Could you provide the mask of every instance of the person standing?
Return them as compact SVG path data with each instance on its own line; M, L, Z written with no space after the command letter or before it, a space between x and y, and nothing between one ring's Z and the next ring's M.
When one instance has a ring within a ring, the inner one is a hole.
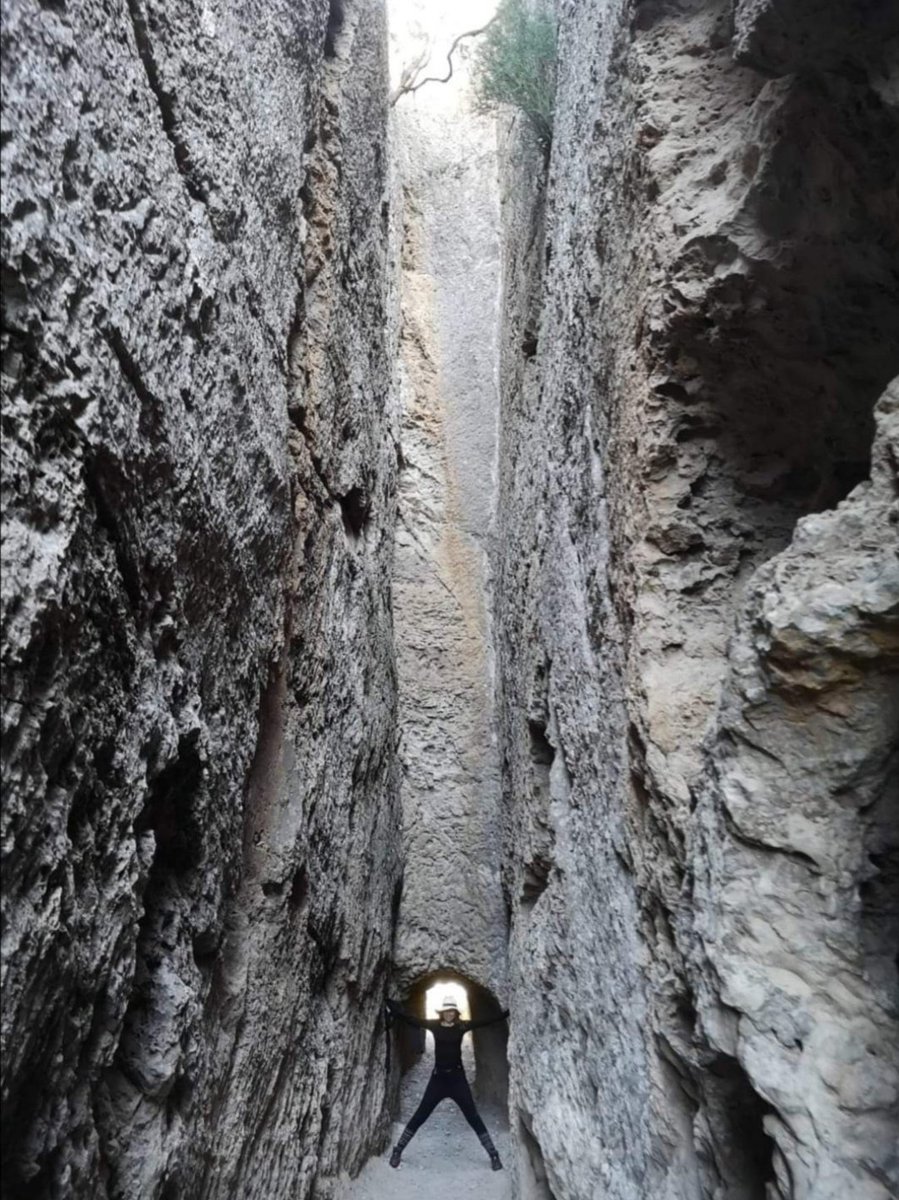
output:
M393 1149L389 1160L391 1167L400 1167L402 1153L417 1131L443 1099L450 1098L456 1102L490 1157L491 1166L494 1171L503 1169L501 1160L475 1104L464 1070L461 1055L462 1040L466 1032L508 1019L508 1010L495 1017L477 1021L462 1021L459 1009L452 997L447 995L438 1011L439 1020L421 1020L404 1011L396 1001L388 1000L387 1007L392 1016L412 1026L430 1031L434 1035L435 1051L435 1065L421 1101Z

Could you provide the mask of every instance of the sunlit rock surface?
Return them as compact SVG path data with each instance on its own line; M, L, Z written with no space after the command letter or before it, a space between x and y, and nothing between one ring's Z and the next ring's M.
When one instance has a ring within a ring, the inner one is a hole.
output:
M506 914L500 887L499 760L495 728L491 619L490 540L492 536L498 411L497 362L500 280L498 164L495 121L476 112L469 78L470 39L454 53L452 77L396 98L392 121L397 180L403 208L399 393L402 406L401 449L394 585L405 872L397 933L396 964L403 986L435 970L452 969L499 995L506 993ZM431 54L418 77L447 75L446 52L457 33L484 25L492 7L477 0L464 5L396 4L392 9L395 73Z

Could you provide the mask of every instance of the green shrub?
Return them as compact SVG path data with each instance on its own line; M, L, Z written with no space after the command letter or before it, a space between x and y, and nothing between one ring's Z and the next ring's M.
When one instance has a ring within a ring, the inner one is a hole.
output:
M532 9L526 0L501 0L495 20L489 25L475 54L474 82L480 110L489 112L506 105L514 106L529 119L544 150L548 149L551 140L556 79L556 26L553 18L545 12Z

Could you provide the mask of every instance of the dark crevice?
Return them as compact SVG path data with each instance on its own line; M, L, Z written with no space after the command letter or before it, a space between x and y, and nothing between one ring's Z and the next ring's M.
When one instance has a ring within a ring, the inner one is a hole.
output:
M161 413L163 409L161 402L148 385L137 362L126 345L119 330L114 327L109 327L104 330L104 335L118 362L122 375L133 389L141 404L141 423L143 432L151 433L155 432L146 428L146 422L149 415Z
M352 540L357 540L362 537L370 521L370 506L362 489L357 486L344 495L337 497L346 534Z
M336 57L337 41L344 25L345 15L345 5L344 0L331 0L325 35L324 52L325 58L330 59Z
M151 830L154 835L155 845L152 874L183 874L202 861L202 836L195 809L196 795L202 779L203 766L198 747L198 731L180 737L177 756L152 782L147 800L135 823L136 836Z
M172 147L176 167L184 180L185 186L190 196L206 205L209 196L197 182L193 174L189 149L178 133L174 98L162 85L149 34L148 22L140 0L128 0L128 7L134 31L136 47L147 77L148 83L157 103L164 131Z
M170 1125L176 1116L184 1114L189 1109L195 1090L195 1084L184 1074L178 1076L165 1099L165 1103L167 1123Z
M542 722L532 719L528 721L529 733L529 739L531 760L535 764L548 767L553 763L555 756L555 750L548 739L546 726Z
M169 1078L161 1081L155 1049L171 1036L171 1025L180 1018L170 1000L165 971L177 953L178 945L187 939L198 967L210 967L219 952L219 932L208 929L193 935L184 928L185 912L182 901L185 876L203 862L204 850L198 807L204 776L204 764L199 745L199 731L192 731L179 738L177 755L151 780L146 801L133 827L139 842L152 833L155 847L142 899L143 905L135 954L135 975L115 1057L104 1082L99 1129L101 1141L115 1146L119 1137L120 1108L115 1097L123 1080L158 1106L170 1122L177 1116L186 1119L195 1087L183 1057ZM110 1194L118 1194L122 1182L115 1162L110 1160ZM169 1175L168 1194L182 1194Z
M15 203L10 214L11 220L16 221L21 220L33 213L37 211L37 204L33 201L29 199L20 199Z
M812 511L823 511L837 506L861 483L869 479L871 468L870 457L862 459L846 460L836 460L831 464L829 477L821 483L813 501ZM871 435L873 443L873 429Z
M899 992L899 914L899 791L889 783L896 778L899 755L890 752L883 763L882 778L887 782L865 811L866 822L865 843L867 866L864 879L859 885L861 946L864 954L865 972L889 1005Z
M221 930L211 929L202 931L195 935L192 942L193 957L197 965L203 969L211 968L217 959L223 941Z
M329 1063L327 1073L325 1086L321 1103L321 1121L318 1138L318 1143L320 1147L326 1144L331 1125L333 1112L333 1103L332 1099L335 1070L334 1065Z
M639 816L644 817L650 809L651 800L646 775L646 749L645 742L637 726L632 721L628 728L629 774L632 787L632 794L636 802L636 809Z
M524 907L531 907L545 890L554 864L552 860L541 855L537 855L524 865L522 884L521 902Z
M141 615L144 607L142 582L140 570L132 560L126 539L119 525L120 518L114 514L122 512L122 507L116 503L111 474L104 471L104 465L112 467L111 463L105 464L98 453L94 458L85 458L83 473L84 488L93 503L98 524L108 538L131 610L135 615Z
M160 1200L179 1200L182 1195L182 1187L180 1178L176 1171L173 1173L169 1173L165 1178L162 1189L160 1193Z
M42 1125L46 1124L46 1106L45 1081L57 1063L64 1060L66 1042L70 1029L71 1014L58 1007L41 1012L40 1030L31 1029L26 1032L35 1045L26 1058L32 1069L11 1080L8 1093L4 1101L4 1118L0 1137L3 1189L2 1195L30 1200L43 1200L51 1194L51 1181L54 1176L60 1147L47 1153L41 1135ZM41 969L57 979L62 977L62 963L47 955Z
M289 908L295 912L301 909L305 902L308 894L308 875L304 865L300 865L294 872L288 897Z
M106 797L106 790L113 776L113 764L116 748L115 740L110 739L99 744L93 755L93 777L90 782L79 785L74 792L69 807L66 828L67 835L73 846L77 846L86 832L94 826L99 816Z
M546 889L554 866L554 833L550 817L551 788L550 775L556 752L549 740L546 722L530 717L528 724L529 754L533 795L535 805L532 837L523 862L519 898L522 909L529 910Z
M391 901L391 936L395 937L399 924L399 918L402 901L404 881L401 875L394 885Z
M342 924L333 910L322 914L310 911L307 917L307 932L312 944L310 959L310 985L312 992L317 994L324 992L328 981L339 963L342 934Z
M715 1162L723 1185L722 1193L746 1200L767 1200L769 1184L776 1182L773 1161L775 1142L764 1129L764 1119L770 1108L754 1089L745 1071L736 1058L720 1053L704 1072L703 1085L707 1107L717 1114L717 1119L726 1136L718 1142L728 1157Z
M555 1200L555 1196L550 1186L542 1149L533 1131L533 1118L524 1110L519 1108L518 1134L523 1153L519 1157L520 1196L521 1200Z
M301 286L295 298L294 311L288 333L286 350L288 375L291 391L288 397L288 417L302 431L304 427L305 408L295 398L304 374L302 357L305 344L305 293Z

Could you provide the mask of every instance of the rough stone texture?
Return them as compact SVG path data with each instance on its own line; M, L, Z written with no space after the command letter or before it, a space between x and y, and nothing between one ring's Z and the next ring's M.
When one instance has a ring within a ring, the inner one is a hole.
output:
M802 518L789 547L755 573L744 599L729 653L730 670L717 724L713 766L700 794L695 861L697 922L704 957L696 963L704 1021L715 1046L740 1060L768 1105L764 1129L776 1142L777 1195L889 1197L899 1181L899 1040L895 957L899 936L899 743L899 379L881 400L870 482L861 485L836 510Z
M3 4L4 145L3 919L3 1183L17 1197L322 1197L339 1166L355 1169L374 1138L382 1135L383 1046L377 1023L389 960L398 860L389 571L393 553L395 450L389 399L393 352L387 245L385 36L380 8L366 3L240 3Z
M734 48L736 56L767 73L780 74L798 71L844 70L848 67L867 71L888 65L893 51L889 44L899 33L899 12L888 0L767 0L736 0Z
M414 95L401 96L394 109L394 146L404 206L399 382L402 405L401 462L394 585L404 837L404 881L397 933L396 960L399 987L417 986L415 997L434 972L453 972L496 997L506 994L506 914L500 887L499 766L495 732L488 550L492 531L498 401L496 370L500 285L497 155L494 121L474 113L464 47L457 53L451 82L427 84ZM394 49L399 69L419 53L416 17L427 23L434 54L423 74L445 74L445 51L456 34L484 23L484 4L407 6L398 16ZM492 1040L492 1031L477 1036L479 1045Z
M887 1197L899 1184L888 1128L897 1103L889 1053L896 1030L895 875L884 806L895 787L895 615L885 572L896 530L886 519L886 474L829 514L869 474L874 402L899 365L897 94L883 76L887 47L844 68L837 25L814 73L795 58L786 77L764 25L775 6L741 6L735 33L728 4L569 2L559 4L561 83L546 193L523 131L508 140L505 192L506 268L497 620L506 833L504 881L512 908L511 1114L521 1136L518 1189L523 1196L636 1198ZM813 28L811 6L776 6L791 21ZM799 692L777 672L811 683L820 671L823 693ZM851 545L864 527L869 549Z
M596 190L590 188L590 139L557 116L556 162L565 153L567 175L555 214L552 180L545 199L541 187L544 164L524 125L513 132L506 149L512 159L505 185L506 285L503 356L496 625L506 823L504 883L511 911L510 1121L518 1140L513 1191L525 1200L642 1196L649 1141L647 1066L643 1036L648 1012L642 984L637 902L628 867L616 850L624 839L622 731L625 718L617 620L607 578L609 532L601 453L609 418L589 400L596 387L597 333L581 274L591 266L583 242L573 243L571 226L591 241L597 236ZM592 55L608 54L615 29L595 7L562 50L570 83L591 117L602 101L587 91ZM607 193L609 206L618 204L625 229L625 197ZM612 305L619 281L604 279Z
M415 1006L440 973L466 982L475 1017L506 999L505 932L510 913L512 1194L527 1200L886 1200L897 1193L897 745L899 630L896 385L873 407L899 365L899 106L891 6L791 0L561 0L560 92L549 172L523 126L503 118L505 263L498 530L492 530L498 244L491 127L465 109L465 75L399 103L395 133L403 205L401 265L389 257L400 228L386 145L385 37L380 9L362 0L170 4L4 0L4 169L3 916L4 1186L16 1197L335 1197L388 1130L380 1005L389 973ZM476 1041L478 1074L501 1096L504 1031ZM498 654L500 740L494 743L491 638ZM470 20L448 4L436 41ZM398 357L403 430L391 398ZM401 266L402 330L392 272ZM392 648L391 576L399 646Z

